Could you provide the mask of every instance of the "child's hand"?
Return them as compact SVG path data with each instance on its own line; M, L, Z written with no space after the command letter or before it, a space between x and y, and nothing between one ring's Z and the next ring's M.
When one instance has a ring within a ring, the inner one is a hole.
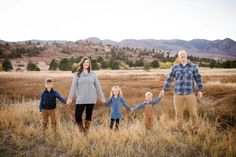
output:
M43 116L43 113L41 112L38 113L40 114L38 115Z
M162 97L162 92L160 92L159 95L159 97Z
M134 110L134 108L131 108L131 112L135 111Z
M198 97L201 99L203 95L203 92L199 91L198 93Z

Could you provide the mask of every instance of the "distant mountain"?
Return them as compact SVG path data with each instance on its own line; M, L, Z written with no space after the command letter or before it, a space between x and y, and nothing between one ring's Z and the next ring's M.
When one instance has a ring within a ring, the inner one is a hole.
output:
M95 37L91 38L85 39L91 42L100 43L108 45L117 45L125 47L142 48L146 48L159 50L176 51L183 49L187 50L191 55L206 57L216 56L217 55L231 57L236 57L236 43L233 39L228 38L221 40L214 40L212 41L204 39L195 39L188 41L176 39L170 40L164 40L146 39L140 40L130 39L126 39L119 42L114 41L110 40L101 40Z
M0 39L0 44L5 44L6 42L7 41L1 40Z
M56 43L61 44L63 44L69 41L63 40L41 40L31 39L33 40L18 41L12 42L1 40L0 39L0 44L5 44L6 42L9 43L13 43L24 44L30 42L35 44L39 43L43 45L48 44L50 45Z
M225 60L230 59L236 59L236 42L230 38L226 38L222 40L214 40L212 41L204 39L195 39L188 41L178 39L166 40L145 39L139 40L131 39L127 39L120 41L115 41L107 39L106 40L102 40L96 37L92 37L84 40L79 40L75 42L63 40L29 40L23 41L11 42L0 40L0 49L1 47L0 59L2 56L11 54L12 49L20 48L31 49L35 46L42 48L39 50L42 57L47 59L47 64L51 58L57 56L57 58L64 56L78 55L80 53L87 55L98 55L109 56L113 45L116 45L127 49L124 49L125 54L131 56L136 56L135 51L128 49L130 48L141 48L155 49L155 52L163 52L164 56L168 55L173 56L181 49L185 49L189 55L217 59L221 59ZM12 54L14 57L20 54ZM10 44L10 46L5 46L6 43ZM53 56L49 55L50 53L54 53ZM27 54L22 54L23 56L27 56ZM150 58L153 56L149 56ZM138 51L141 52L142 50Z
M47 70L50 63L52 59L60 60L63 58L68 58L82 56L91 56L95 58L101 57L105 59L110 59L113 57L119 60L125 60L127 57L134 62L141 58L145 61L149 63L155 59L161 61L164 57L168 56L172 57L177 54L178 50L183 49L187 50L188 54L193 56L197 56L201 58L206 58L219 59L224 61L229 60L236 59L236 43L234 40L227 38L223 40L216 40L212 41L201 39L196 39L188 41L176 39L170 40L164 40L146 39L140 40L130 39L126 39L119 42L110 40L109 39L103 40L95 37L83 40L79 40L75 42L62 40L29 40L25 41L11 42L0 40L0 62L1 64L6 56L10 58L14 68L14 70L25 70L27 64L29 60L38 65L42 69Z
M24 44L26 42L31 42L36 44L39 43L43 45L48 44L50 45L56 43L61 44L63 44L69 41L63 40L27 40L25 41L19 41L16 43L23 43Z

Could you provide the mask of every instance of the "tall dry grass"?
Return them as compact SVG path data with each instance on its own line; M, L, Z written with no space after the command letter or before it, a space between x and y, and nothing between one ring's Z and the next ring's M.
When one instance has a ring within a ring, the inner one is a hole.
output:
M74 119L74 105L68 106L64 106L59 103L57 109L57 115L58 129L57 134L53 133L52 129L48 129L44 136L42 132L42 118L38 113L38 109L39 95L44 88L43 82L45 78L51 75L55 81L54 88L58 91L66 98L69 91L71 80L71 73L30 73L10 75L9 73L1 74L0 83L0 156L102 156L236 156L236 145L235 112L236 114L235 103L236 83L234 71L230 71L233 75L224 74L222 69L222 75L203 75L203 80L205 87L205 96L202 100L198 100L198 104L200 117L199 122L199 131L197 135L192 135L189 130L191 124L187 112L185 115L187 133L175 132L175 126L173 100L173 93L171 88L165 97L163 97L155 112L155 121L153 130L148 132L144 129L143 120L143 111L132 113L123 109L123 117L119 132L114 132L109 130L109 109L101 104L97 104L94 111L92 126L87 137L80 133ZM148 73L140 72L97 72L104 92L107 99L112 86L119 85L123 91L126 102L132 106L136 105L144 100L144 94L147 90L153 92L155 97L159 93L166 78L166 71ZM203 73L207 73L204 68Z

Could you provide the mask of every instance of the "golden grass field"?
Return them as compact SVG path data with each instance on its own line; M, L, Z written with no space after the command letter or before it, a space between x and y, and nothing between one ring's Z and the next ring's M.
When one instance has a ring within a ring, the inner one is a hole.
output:
M204 156L225 156L232 157L236 155L236 69L213 69L201 68L200 71L204 85L205 90L204 97L198 101L199 115L199 130L197 135L193 135L189 132L185 134L173 131L175 127L173 100L173 82L170 89L162 99L155 110L155 119L153 131L145 131L143 123L143 110L136 112L130 112L123 109L123 118L118 132L109 131L109 109L98 102L95 107L93 114L92 126L87 137L80 133L74 119L74 105L65 106L58 102L57 113L58 131L56 135L49 128L44 136L42 130L42 119L38 112L39 97L44 88L44 79L48 77L54 78L54 89L58 91L64 98L67 98L73 74L69 72L0 72L0 156L40 156L115 156L123 157L138 156L142 157L147 156L191 156L195 157ZM144 93L151 90L156 98L161 90L168 73L170 69L159 69L146 72L141 70L117 71L96 71L104 93L107 99L109 95L111 87L115 85L120 86L123 91L124 97L129 105L134 106L144 101ZM185 111L185 127L188 131L191 126L188 113Z

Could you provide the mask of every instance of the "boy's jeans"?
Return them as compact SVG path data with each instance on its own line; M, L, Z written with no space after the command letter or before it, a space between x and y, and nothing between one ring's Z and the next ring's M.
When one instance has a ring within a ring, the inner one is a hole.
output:
M175 111L177 122L177 124L178 128L182 129L183 127L183 116L184 106L185 104L191 116L192 126L192 127L196 127L197 123L198 116L197 113L197 101L196 97L193 92L192 94L186 95L182 95L174 94L174 101Z
M55 111L57 109L46 110L48 109L43 109L42 113L43 111L43 128L45 131L48 127L47 128L48 122L49 116L51 120L51 124L54 131L56 131L56 124L57 126Z

